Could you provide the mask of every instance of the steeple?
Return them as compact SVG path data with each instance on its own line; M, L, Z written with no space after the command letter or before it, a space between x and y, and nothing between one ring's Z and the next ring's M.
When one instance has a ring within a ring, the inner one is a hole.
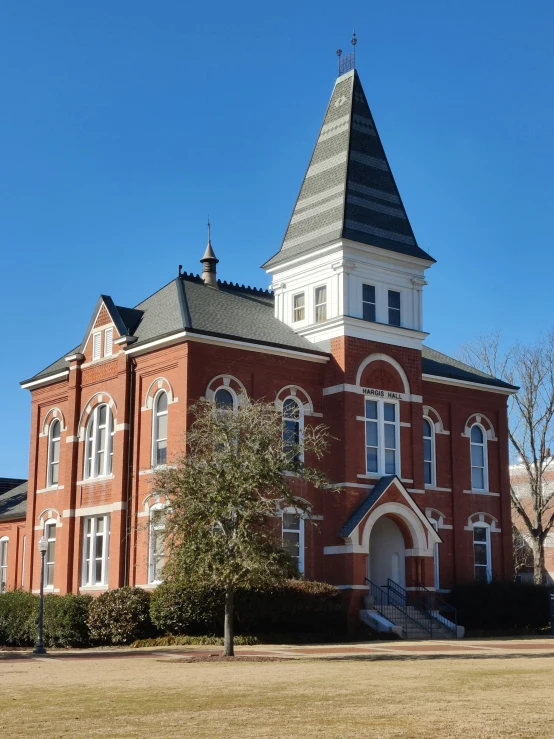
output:
M280 250L263 266L268 268L336 241L343 239L422 259L432 263L436 261L418 246L390 168L356 69L352 69L337 78L318 139L284 238Z
M202 278L205 284L210 286L217 287L217 281L216 266L219 261L216 257L211 244L211 225L208 218L208 243L204 255L200 261L203 265L202 272Z

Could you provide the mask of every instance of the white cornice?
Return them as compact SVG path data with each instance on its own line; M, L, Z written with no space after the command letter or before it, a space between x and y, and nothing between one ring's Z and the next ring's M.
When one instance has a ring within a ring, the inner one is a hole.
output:
M423 341L429 334L425 332L373 322L366 321L348 316L340 316L319 324L312 324L296 331L314 344L342 336L348 336L385 344L415 349L421 351Z
M492 392L507 395L515 394L517 390L482 384L475 382L460 380L456 380L424 373L423 372L422 377L425 380L437 383L442 384L460 387L473 388L479 390Z
M69 374L69 370L65 370L63 371L37 380L26 382L20 385L22 389L32 389L47 385L58 381L62 378L66 378Z

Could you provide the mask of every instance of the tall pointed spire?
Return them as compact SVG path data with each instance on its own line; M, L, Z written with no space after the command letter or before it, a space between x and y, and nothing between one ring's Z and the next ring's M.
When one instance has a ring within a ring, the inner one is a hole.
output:
M205 284L210 286L217 287L217 279L216 266L219 261L216 257L211 244L211 225L208 217L208 243L204 255L200 261L203 265L202 274L202 278Z
M268 267L342 238L379 248L420 258L433 263L433 258L418 246L380 140L366 97L356 70L352 69L337 78L320 133L280 250L263 266Z

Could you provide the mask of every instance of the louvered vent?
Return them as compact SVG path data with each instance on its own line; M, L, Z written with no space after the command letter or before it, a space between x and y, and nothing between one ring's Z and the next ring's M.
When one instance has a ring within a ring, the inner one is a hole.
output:
M107 328L105 333L104 356L111 356L113 352L113 328Z
M101 358L101 332L93 333L93 344L92 359L95 360Z

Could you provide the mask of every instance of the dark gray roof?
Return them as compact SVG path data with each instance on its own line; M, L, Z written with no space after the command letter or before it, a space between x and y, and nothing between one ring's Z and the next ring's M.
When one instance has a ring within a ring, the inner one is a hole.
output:
M517 387L468 365L458 360L423 345L422 354L422 370L423 374L428 374L451 379L473 382L508 389L517 390Z
M375 486L356 511L351 516L339 532L338 536L343 538L349 537L375 503L384 493L390 485L398 477L395 475L382 476Z
M26 517L27 505L27 498L28 482L20 480L18 485L6 491L6 490L0 492L0 520L24 519Z
M2 477L0 480L0 495L5 492L10 490L24 482L26 482L26 480L19 478L8 478Z
M357 72L353 70L337 79L318 139L280 250L263 267L268 267L342 238L431 261L436 261L418 246L390 168Z

